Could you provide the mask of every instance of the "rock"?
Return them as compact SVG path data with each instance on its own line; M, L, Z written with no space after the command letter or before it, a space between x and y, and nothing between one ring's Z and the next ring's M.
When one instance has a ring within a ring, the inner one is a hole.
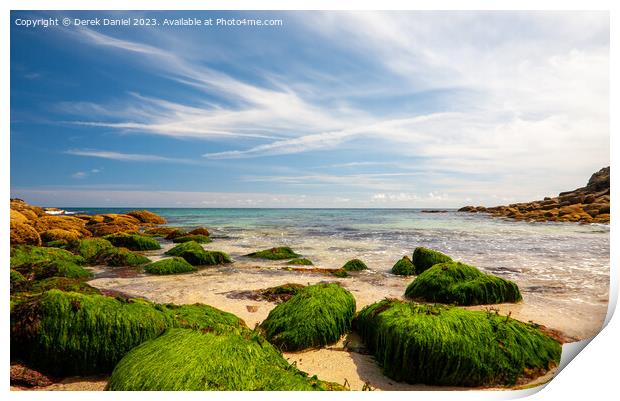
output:
M139 266L150 262L150 259L144 256L121 247L122 248L112 248L101 252L97 258L97 263L106 265L112 267Z
M262 298L268 301L273 302L280 303L286 301L298 293L302 289L306 287L300 284L294 283L288 283L286 284L261 290L259 292Z
M181 231L177 228L173 227L153 227L155 228L150 228L145 230L145 234L153 236L161 237L165 237L174 232L179 231Z
M68 242L66 243L77 241L82 237L81 233L77 232L73 230L55 229L51 229L44 231L40 234L42 239L46 243L60 240Z
M41 239L39 234L30 224L22 223L10 223L10 243L13 245L34 245L36 246L41 245Z
M104 239L108 240L111 244L118 247L123 247L135 251L156 250L161 249L159 242L155 239L151 237L139 234L118 233L105 236Z
M355 312L355 300L350 292L335 284L318 284L305 287L287 301L275 307L269 314L266 320L261 323L260 329L271 343L286 351L296 351L330 344L339 340L342 335L350 329L352 319Z
M368 269L367 265L362 261L359 259L352 259L344 264L341 269L345 271L359 271Z
M393 267L391 271L393 274L406 276L415 274L415 267L411 260L408 256L405 256L397 262Z
M275 260L291 259L296 258L301 256L293 251L290 247L275 247L270 249L255 252L245 255L245 256L264 259Z
M141 299L119 299L98 295L89 295L50 290L28 301L16 305L11 312L11 352L13 356L25 361L29 365L46 373L59 376L109 373L127 352L147 340L155 338L171 327L188 327L194 329L240 328L245 326L241 320L232 315L204 305L157 305ZM235 322L232 326L231 319Z
M118 391L196 391L217 390L221 391L328 390L344 389L338 384L323 382L300 371L286 361L278 350L259 336L247 332L237 333L215 333L183 329L172 329L156 339L149 341L134 349L123 358L115 368L108 384L107 390Z
M180 244L167 251L165 254L171 256L177 256L181 257L194 266L201 265L208 266L228 263L232 262L229 255L220 251L207 251L203 249L201 245L193 241L189 241Z
M164 259L145 265L144 269L147 273L154 274L164 275L171 274L183 273L196 271L196 268L181 257L174 257L170 258Z
M28 280L19 272L13 269L10 269L10 289L11 293L18 290L28 282Z
M101 254L106 251L111 250L115 247L107 240L102 238L89 238L87 239L83 239L79 241L73 245L73 251L81 256L89 263L96 263Z
M476 268L459 262L438 263L421 274L406 288L405 297L426 302L436 302L459 305L469 305L492 304L521 301L522 297L518 287L514 282L495 276L483 273Z
M28 224L29 220L25 215L15 210L11 209L10 212L10 223L13 224Z
M559 342L545 334L535 324L528 324L488 311L473 311L455 307L412 303L388 299L367 306L359 312L354 322L354 326L374 358L382 367L384 374L394 380L415 384L455 386L472 386L513 385L522 377L531 375L531 370L536 369L541 375L559 363L562 349Z
M59 229L67 231L72 231L82 237L92 235L85 227L85 221L81 219L70 216L65 216L47 215L39 218L34 222L35 229L40 233L54 229Z
M176 238L184 236L187 236L189 233L183 230L179 229L175 229L167 234L164 239L173 240Z
M452 261L452 258L438 251L433 250L423 247L417 247L414 251L412 257L412 262L415 268L415 274L420 274L422 273L434 265L440 263L448 262Z
M199 234L189 234L182 236L173 238L173 243L181 243L185 242L194 241L198 243L209 243L213 241L207 236Z
M541 201L514 204L489 208L469 206L459 209L460 212L487 212L494 216L509 217L517 220L538 221L561 221L585 223L609 223L609 216L610 168L606 167L592 175L586 186L572 191L562 192L556 198L546 197Z
M142 223L151 224L165 224L168 222L163 218L154 213L150 212L146 210L134 210L136 211L131 211L125 214L134 217Z
M11 364L10 371L10 383L11 385L27 387L44 387L53 384L53 382L50 378L43 374L27 367L21 364Z
M209 236L210 234L207 228L205 227L199 227L195 229L194 229L189 232L190 235L198 235Z
M45 215L45 212L43 208L37 206L33 206L28 204L24 201L20 199L10 199L10 209L17 211L28 217L31 220L36 219L37 217ZM34 218L30 217L34 214Z

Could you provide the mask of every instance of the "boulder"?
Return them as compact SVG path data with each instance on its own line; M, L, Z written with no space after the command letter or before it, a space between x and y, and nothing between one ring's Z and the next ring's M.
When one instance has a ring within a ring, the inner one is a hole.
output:
M209 390L228 391L271 391L328 390L343 389L340 385L323 382L298 370L284 359L278 350L259 336L247 331L239 333L214 333L183 329L171 329L161 336L137 347L127 354L116 366L108 383L107 390L118 391L205 391Z
M10 243L13 245L34 245L36 246L41 245L41 239L39 233L30 224L24 223L10 223Z
M437 302L449 304L467 305L492 304L521 301L522 297L518 287L514 282L481 272L477 268L458 262L447 262L437 264L420 274L407 288L405 293L406 297L427 302Z
M189 232L190 235L200 235L209 236L210 234L207 228L205 227L199 227L194 229Z
M81 233L73 230L55 229L52 229L44 231L40 234L43 241L47 243L54 241L66 241L67 243L77 241L82 237Z
M40 233L54 229L59 229L67 231L72 231L82 237L92 235L85 227L85 221L81 219L70 216L47 215L41 217L34 222L35 229Z
M147 273L154 274L164 275L191 272L198 270L196 268L181 257L173 257L171 258L164 259L145 265L144 269Z
M283 350L294 351L331 344L339 340L342 335L349 330L355 310L355 300L350 292L336 284L318 284L305 287L301 289L287 301L275 307L269 314L266 320L261 323L260 328L270 342Z
M10 223L13 224L26 224L30 221L29 220L26 216L18 211L11 209L10 210Z
M194 266L201 265L208 266L228 263L232 262L229 255L220 251L207 251L199 244L193 241L189 241L180 244L167 251L165 254L171 256L177 256L181 257Z
M313 265L313 262L310 260L306 258L294 258L296 259L292 259L286 262L286 264L291 265L306 265L308 266Z
M291 259L296 258L301 256L293 251L290 247L276 247L269 249L255 252L245 255L249 257L265 259L272 260L278 260Z
M87 262L92 264L96 262L103 252L108 251L113 249L114 247L109 241L103 238L86 238L88 239L83 239L73 244L72 250L79 255L84 258Z
M174 232L179 231L179 229L174 227L152 227L154 228L149 228L144 231L145 234L157 237L165 237Z
M117 233L105 236L104 239L108 240L113 246L122 247L135 251L157 250L162 248L156 239L149 236L138 234Z
M362 261L359 259L352 259L347 262L340 268L346 272L349 271L359 271L368 269L367 265Z
M199 234L189 234L184 236L176 237L173 239L173 243L181 243L185 242L194 241L198 243L209 243L213 241L207 236Z
M136 211L131 211L126 214L135 218L142 223L149 224L165 224L168 222L163 218L154 213L150 212L146 210L134 210Z
M414 251L412 257L412 262L415 268L415 274L420 274L428 269L434 265L439 263L448 262L452 261L452 258L438 251L423 247L417 247Z
M97 258L97 263L106 265L112 267L118 267L137 266L149 263L151 259L122 247L118 248L113 247L113 248L102 251Z
M354 324L368 349L382 367L384 374L394 380L415 384L455 386L477 386L512 385L525 376L530 380L533 374L541 375L559 363L562 349L558 342L545 334L534 324L527 324L493 312L467 310L456 307L411 303L398 300L384 300L365 307L357 316Z
M405 256L397 262L392 268L391 273L398 275L402 275L406 276L415 274L415 267L411 260L408 256Z

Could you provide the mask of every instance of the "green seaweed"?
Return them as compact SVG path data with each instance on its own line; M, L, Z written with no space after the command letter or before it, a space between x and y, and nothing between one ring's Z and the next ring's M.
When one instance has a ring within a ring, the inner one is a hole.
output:
M286 264L291 265L313 265L312 261L306 258L295 258L286 262Z
M149 236L140 234L132 234L121 233L117 234L113 234L103 237L107 240L113 245L119 247L123 247L135 251L156 250L161 249L159 242L155 239Z
M232 262L229 255L220 251L207 251L202 248L202 246L194 241L189 241L180 244L165 252L166 255L173 256L177 256L181 257L191 264L195 266L208 265L206 266L228 263Z
M10 290L11 292L15 291L19 289L27 283L28 281L22 274L17 271L13 269L10 269Z
M466 310L449 306L419 304L394 300L384 300L366 307L357 315L354 325L378 363L382 366L385 375L395 380L415 384L473 386L513 384L521 377L533 371L540 373L558 364L561 356L561 344L546 335L535 324L528 324L491 312Z
M145 341L156 337L170 327L188 327L205 330L228 330L244 328L245 324L235 316L205 305L159 305L140 299L119 299L98 295L87 295L74 292L65 292L54 289L13 306L11 313L11 356L23 360L34 368L59 376L78 374L83 375L110 372L116 364L129 350Z
M87 262L80 256L75 255L64 249L49 247L42 247L24 245L20 246L11 247L10 258L10 264L11 268L20 271L29 271L35 266L54 261L64 261L73 263L79 265L83 265Z
M340 278L345 278L349 277L349 275L346 270L342 269L338 269L330 272L331 275Z
M98 258L96 262L112 267L137 266L150 263L150 259L142 255L133 252L125 248L114 248L103 251Z
M143 267L145 271L151 274L158 274L162 275L190 272L196 271L197 269L181 257L173 257L171 258L163 259L149 264Z
M275 307L269 314L266 320L261 323L260 327L269 341L283 350L294 351L335 343L344 333L350 329L352 319L355 312L355 300L351 293L336 284L318 284L305 287L287 301Z
M415 267L415 274L420 274L434 265L439 263L450 262L452 261L452 258L438 251L433 250L423 247L417 247L414 251L412 256L412 262Z
M173 243L182 243L190 241L194 241L198 243L208 243L212 242L211 238L209 236L201 235L187 235L183 236L177 237L173 239Z
M34 280L39 280L52 277L83 278L90 278L94 275L81 266L69 261L61 260L56 260L54 261L44 262L33 267L31 274Z
M98 295L102 293L99 290L89 285L82 279L78 278L56 277L51 277L45 279L31 282L26 290L32 294L39 294L54 289L67 292L75 292L90 295Z
M398 275L404 275L406 276L415 274L415 267L411 260L408 256L404 256L403 258L396 262L396 263L392 268L392 273Z
M275 247L270 249L254 252L246 255L246 256L256 258L266 259L271 260L280 260L297 258L301 256L293 251L290 247Z
M110 250L115 247L107 240L103 238L89 238L85 239L81 239L73 245L73 251L81 256L89 263L96 263L100 255L107 250Z
M348 271L359 271L368 269L367 265L362 261L359 259L353 259L345 263L342 267L343 270Z
M311 378L288 363L274 347L258 335L248 331L239 334L233 333L214 333L183 329L171 329L158 338L144 343L131 351L120 361L113 371L106 389L116 391L162 391L193 391L216 390L224 391L273 390L312 390L341 389L341 386L319 381L316 377Z
M407 288L405 294L409 298L431 302L437 302L461 305L491 304L522 301L522 297L518 287L514 282L481 272L477 268L458 262L449 262L435 265L418 276Z

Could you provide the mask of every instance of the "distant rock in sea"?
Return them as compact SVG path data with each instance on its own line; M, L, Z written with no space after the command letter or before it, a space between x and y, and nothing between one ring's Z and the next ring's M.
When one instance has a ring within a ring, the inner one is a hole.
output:
M589 223L609 223L610 219L610 167L608 166L593 174L585 187L561 193L556 197L547 197L542 200L524 203L517 203L504 206L499 206L487 208L482 206L466 206L458 210L459 212L488 213L494 216L500 216L529 221L555 221Z

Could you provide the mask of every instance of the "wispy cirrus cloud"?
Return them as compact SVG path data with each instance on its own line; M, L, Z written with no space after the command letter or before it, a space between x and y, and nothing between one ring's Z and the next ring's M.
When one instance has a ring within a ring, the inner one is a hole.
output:
M147 162L168 163L197 164L198 161L187 159L166 157L157 155L143 154L124 153L112 151L89 149L69 149L64 153L71 155L106 159L129 162Z

